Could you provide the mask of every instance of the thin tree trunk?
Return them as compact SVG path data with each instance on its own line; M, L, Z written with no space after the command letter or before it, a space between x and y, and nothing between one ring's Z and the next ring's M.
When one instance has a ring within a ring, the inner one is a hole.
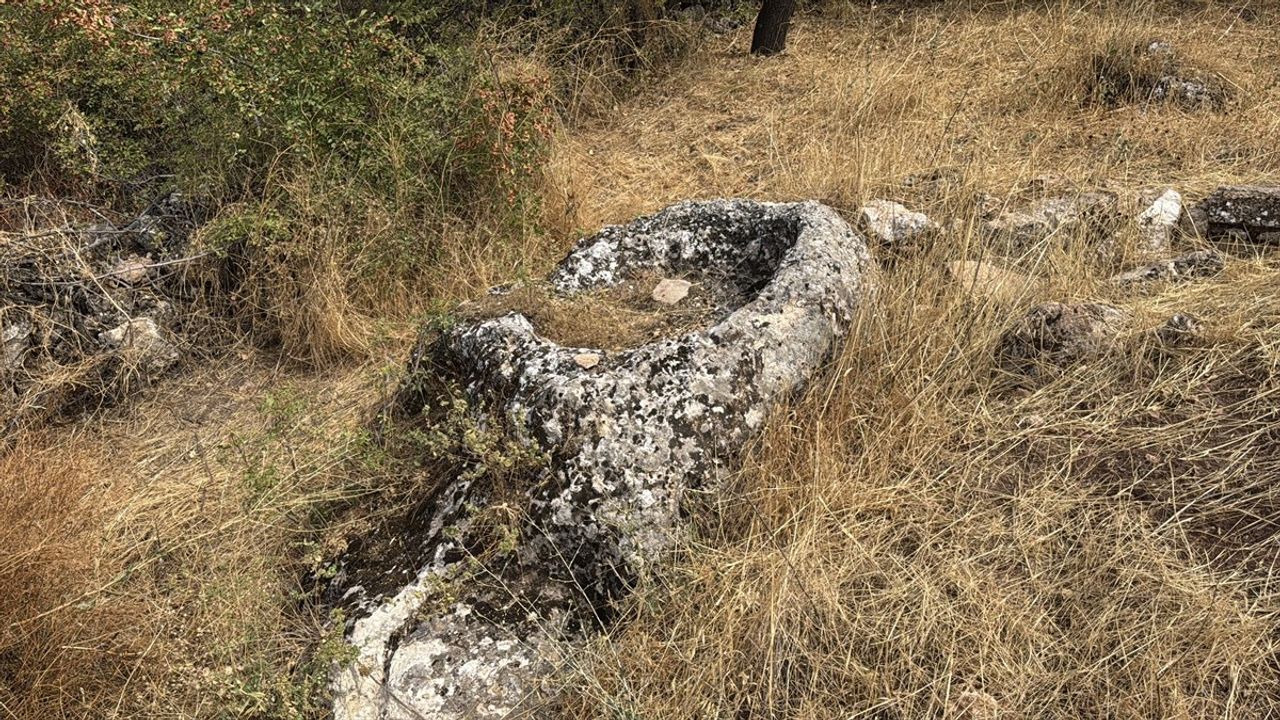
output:
M763 0L762 6L756 21L751 48L752 54L771 55L784 51L791 18L796 6L795 0Z

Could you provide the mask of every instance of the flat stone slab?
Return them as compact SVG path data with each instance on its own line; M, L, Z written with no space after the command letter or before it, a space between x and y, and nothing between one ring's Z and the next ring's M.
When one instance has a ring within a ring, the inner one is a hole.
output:
M548 277L556 291L567 295L609 287L643 271L689 278L704 286L719 286L716 296L741 298L736 307L687 334L620 351L561 346L545 338L519 313L460 325L418 347L398 405L411 414L431 401L423 389L431 378L446 377L460 387L475 410L514 428L523 442L548 453L552 461L524 493L519 547L485 565L483 584L462 580L472 531L468 508L485 506L487 497L463 478L439 491L423 542L429 559L413 582L389 597L361 597L360 587L348 591L360 609L348 635L359 657L333 676L336 720L399 718L497 718L535 705L568 646L603 626L612 603L626 594L686 531L682 502L692 488L714 488L775 404L803 385L835 351L874 282L866 242L831 209L815 202L789 203L717 200L683 203L583 239ZM451 583L447 608L426 604L442 583Z
M653 300L666 305L675 305L687 297L692 286L690 282L680 279L664 279L656 285L651 294Z
M1280 186L1237 185L1220 187L1197 204L1192 214L1192 220L1199 230L1212 237L1233 233L1242 233L1250 239L1271 242L1280 242Z

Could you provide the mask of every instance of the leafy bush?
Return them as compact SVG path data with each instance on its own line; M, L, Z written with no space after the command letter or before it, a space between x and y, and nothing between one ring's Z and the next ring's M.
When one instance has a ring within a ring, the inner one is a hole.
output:
M306 356L327 356L334 346L352 346L350 331L314 333L320 327L353 322L335 317L284 317L281 313L351 312L345 297L354 285L393 266L399 274L420 273L433 259L443 217L515 217L527 212L533 179L550 131L547 80L528 73L498 73L489 58L455 32L447 45L413 30L433 16L432 3L402 17L347 7L336 0L290 3L249 0L139 0L51 0L0 7L0 172L7 182L55 192L99 196L108 182L165 176L220 211L220 225L205 233L228 266L216 269L223 279L257 284L220 283L226 299L251 301L231 307L274 336L325 346ZM337 304L308 302L318 292Z
M422 120L414 149L436 159L448 153L448 126L457 117L471 65L459 50L411 46L388 29L389 18L362 13L350 17L328 0L304 4L259 3L252 0L190 0L181 3L150 1L126 4L103 0L56 0L7 7L0 28L7 39L0 60L3 171L12 179L53 161L59 170L80 170L58 146L71 140L98 158L106 175L127 176L160 168L215 190L258 181L282 156L333 155L359 163L371 127L387 112L410 110ZM66 131L66 117L79 118L85 130L72 138Z
M0 179L23 190L102 199L118 190L143 188L134 206L154 199L156 177L203 201L214 221L195 237L217 262L204 270L206 298L255 334L305 361L325 361L364 347L366 318L441 295L442 262L473 254L473 248L444 247L452 242L524 245L539 221L538 182L554 119L553 108L588 86L602 99L612 95L609 85L644 62L639 45L666 52L655 31L664 12L660 0L514 2L499 0L369 2L365 0L43 0L0 7Z
M564 29L569 41L657 20L661 10L653 0L588 3L569 0L539 4L468 1L390 3L380 12L373 3L314 0L301 3L255 0L44 0L0 7L0 171L11 183L41 169L120 178L163 170L207 191L239 191L261 185L283 157L335 157L372 176L385 168L369 167L372 142L397 126L403 152L440 181L445 200L469 198L495 180L509 186L512 167L487 168L495 153L527 167L527 150L545 135L536 102L546 99L500 82L470 45L471 28L487 16L537 17L541 35Z

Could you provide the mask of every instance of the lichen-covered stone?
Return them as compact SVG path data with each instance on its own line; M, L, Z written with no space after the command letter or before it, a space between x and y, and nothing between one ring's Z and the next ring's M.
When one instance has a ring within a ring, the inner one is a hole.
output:
M361 658L335 675L335 714L338 720L361 720L399 716L429 718L499 717L536 697L546 675L557 665L560 645L599 624L597 612L628 591L685 531L680 508L689 489L713 485L777 402L803 384L833 352L870 288L871 266L865 242L829 208L812 202L785 204L722 200L682 203L624 226L609 227L581 241L549 276L554 287L565 295L610 286L644 270L696 278L700 283L723 285L718 295L740 297L741 303L703 329L621 352L562 347L538 335L526 317L516 314L459 326L415 350L401 407L410 411L423 402L414 374L444 372L461 386L470 399L519 431L527 443L550 452L552 463L526 493L520 545L504 562L489 566L486 590L458 580L452 610L422 613L420 606L434 585L456 574L468 542L467 506L484 506L485 498L463 480L441 491L426 539L433 559L411 585L390 598L363 598L366 615L355 622L350 637ZM600 363L585 369L577 358L587 353L600 355Z
M859 211L859 221L871 239L882 245L890 246L903 244L921 237L938 229L937 225L923 213L912 211L897 202L877 198L866 203Z
M1222 186L1195 206L1194 221L1198 230L1210 236L1218 236L1236 232L1255 240L1260 240L1280 232L1280 186L1241 186Z

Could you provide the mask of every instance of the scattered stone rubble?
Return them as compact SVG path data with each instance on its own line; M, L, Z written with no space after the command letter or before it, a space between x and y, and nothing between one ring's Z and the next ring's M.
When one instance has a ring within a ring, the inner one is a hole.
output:
M103 221L84 228L68 227L0 238L0 435L21 425L85 402L97 402L126 386L139 386L167 370L178 360L172 275L181 269L168 262L185 251L187 234L194 225L196 211L176 194L166 197L136 219L116 227Z
M865 242L832 210L816 203L778 204L728 200L682 203L624 226L609 227L581 241L549 277L556 290L567 295L613 285L646 270L732 286L722 294L743 297L742 304L698 331L623 351L561 347L539 336L526 317L516 314L459 325L416 350L399 407L410 413L431 402L422 385L429 377L451 377L480 411L503 418L527 443L550 453L552 462L525 494L520 547L484 567L484 583L454 583L441 608L433 590L460 577L472 539L467 507L486 505L482 491L461 479L440 491L425 540L429 559L414 581L391 597L366 597L363 587L350 588L347 600L360 610L348 636L359 657L333 677L336 720L415 718L497 718L530 708L561 661L560 647L600 626L599 614L637 582L685 530L680 507L690 488L713 486L751 435L760 429L771 406L797 388L828 358L871 288L871 265Z

